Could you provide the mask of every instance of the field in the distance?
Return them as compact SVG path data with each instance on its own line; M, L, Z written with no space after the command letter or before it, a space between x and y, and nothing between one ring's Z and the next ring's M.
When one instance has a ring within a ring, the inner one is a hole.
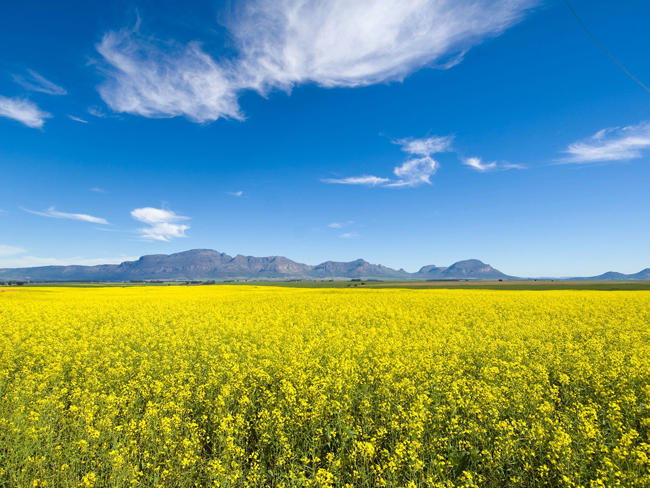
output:
M481 280L437 281L371 281L365 280L353 282L349 280L325 281L254 281L233 283L233 282L217 282L208 286L261 286L303 288L366 288L373 289L396 288L421 289L482 289L505 290L584 290L619 291L645 290L650 291L650 281L601 281L545 280L500 281ZM27 283L25 287L132 287L155 286L186 286L186 282L178 281L157 283L97 282L81 282ZM202 282L197 282L189 286L203 286Z
M650 486L650 291L428 289L311 289L264 286L133 287L15 287L0 296L0 486L580 486Z

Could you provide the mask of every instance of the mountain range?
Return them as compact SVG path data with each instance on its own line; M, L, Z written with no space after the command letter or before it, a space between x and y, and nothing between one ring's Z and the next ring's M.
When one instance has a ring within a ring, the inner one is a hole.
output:
M238 280L343 279L415 280L502 279L515 279L476 259L457 262L446 268L433 265L424 266L417 273L410 273L402 269L397 270L378 264L372 264L362 259L349 262L328 261L314 266L295 262L283 256L258 257L238 255L234 257L214 250L196 249L169 255L146 255L135 261L129 261L116 265L78 266L80 265L0 269L0 280L61 281L105 281L162 280Z
M237 255L233 257L217 251L205 249L196 249L168 255L161 254L143 256L137 260L114 264L87 266L74 265L0 269L0 281L18 280L41 281L131 281L154 280L315 280L340 279L408 280L426 281L431 280L520 280L524 278L509 276L477 259L460 261L446 267L431 265L423 266L418 272L410 273L402 269L397 270L378 264L372 264L362 259L349 262L328 261L314 266L296 262L281 256L259 257ZM610 281L617 280L650 280L650 267L635 274L626 274L610 272L598 276L581 278L567 278L574 280Z

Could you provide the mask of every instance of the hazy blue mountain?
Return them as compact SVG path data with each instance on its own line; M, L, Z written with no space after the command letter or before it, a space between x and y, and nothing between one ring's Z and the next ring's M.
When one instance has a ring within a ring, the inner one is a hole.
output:
M647 268L637 273L631 274L625 274L617 272L610 271L597 276L589 277L584 277L572 278L572 280L607 281L627 281L650 280L650 268Z
M501 272L477 259L470 259L455 263L448 267L438 267L434 265L423 266L416 274L419 279L432 280L478 279L511 279L513 278Z
M371 264L362 259L358 259L351 262L338 262L328 261L315 266L311 271L311 276L318 278L333 278L337 277L391 279L403 278L408 279L412 278L412 275L402 269L396 270L384 266Z
M645 268L645 269L637 273L629 275L628 276L629 279L638 280L650 280L650 268Z
M19 279L28 279L33 281L58 280L111 281L148 280L192 280L238 278L245 279L262 278L266 279L281 278L306 278L313 266L296 263L284 257L276 256L259 258L255 257L238 255L234 257L213 250L197 249L169 255L146 255L135 261L124 262L118 265L80 266L53 266L0 270L0 280Z

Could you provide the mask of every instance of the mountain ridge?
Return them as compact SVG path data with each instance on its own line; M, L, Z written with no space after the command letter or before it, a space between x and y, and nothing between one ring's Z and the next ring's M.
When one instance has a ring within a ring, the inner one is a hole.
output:
M413 273L368 262L361 258L348 262L328 261L315 265L296 262L283 256L254 257L238 254L233 257L225 253L209 249L194 249L177 253L145 255L134 261L126 261L119 264L107 264L92 266L73 265L63 266L48 266L0 269L0 281L18 280L31 281L131 281L154 280L298 280L355 279L434 281L455 280L524 280L529 278L509 276L477 259L459 261L448 266L425 265ZM650 267L633 274L624 274L610 271L597 276L564 278L577 281L627 281L650 280Z
M178 253L145 255L134 261L126 261L122 263L91 266L74 265L0 269L0 280L59 281L116 281L149 280L261 279L268 280L291 279L332 279L349 278L353 279L418 280L489 279L515 279L476 259L457 262L448 267L425 266L415 273L410 273L402 269L397 270L378 264L372 264L362 259L346 262L326 261L317 265L309 265L293 261L283 256L254 257L239 254L234 256L208 249L193 249Z

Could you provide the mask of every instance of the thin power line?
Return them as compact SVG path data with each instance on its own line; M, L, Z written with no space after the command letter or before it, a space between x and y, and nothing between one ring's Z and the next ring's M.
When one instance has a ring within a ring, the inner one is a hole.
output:
M567 6L582 27L587 33L590 37L611 59L630 77L637 83L647 91L650 92L650 88L649 88L643 83L629 72L607 49L599 42L589 30L569 3L568 0L564 0Z

